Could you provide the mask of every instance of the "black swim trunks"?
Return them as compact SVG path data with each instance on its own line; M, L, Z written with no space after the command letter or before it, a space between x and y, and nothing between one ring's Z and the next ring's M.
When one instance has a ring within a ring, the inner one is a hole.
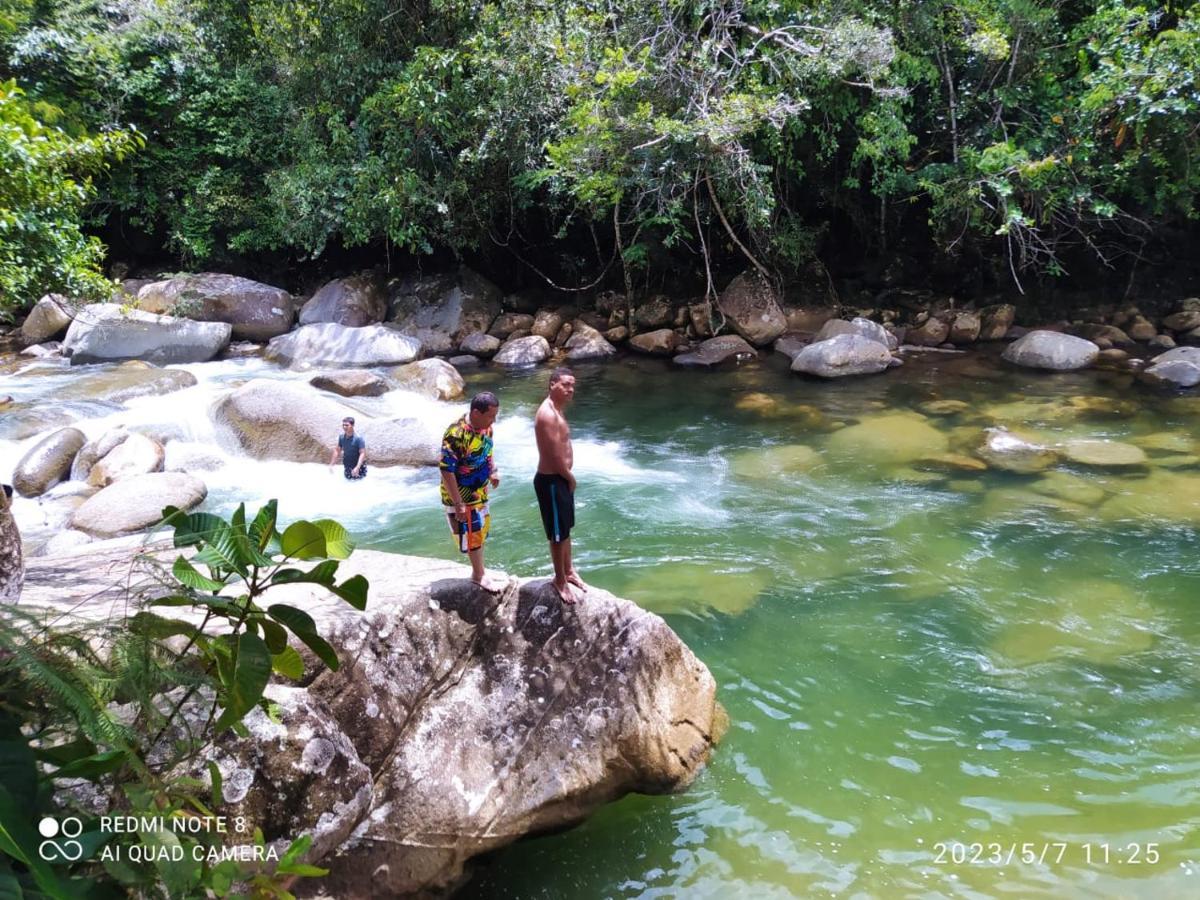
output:
M359 472L356 476L352 467L348 466L344 467L344 475L347 480L360 480L367 475L368 468L366 464L364 464L359 468Z
M556 543L567 539L575 522L575 510L573 494L566 479L562 475L537 473L534 479L534 486L547 539Z

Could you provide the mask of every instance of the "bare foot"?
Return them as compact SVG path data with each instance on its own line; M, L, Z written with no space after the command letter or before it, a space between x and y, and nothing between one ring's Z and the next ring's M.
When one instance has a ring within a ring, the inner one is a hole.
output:
M556 582L551 582L554 588L559 595L564 605L574 605L577 598L569 583L565 583L560 585Z
M567 576L567 581L571 584L575 585L581 589L585 594L588 590L588 585L586 585L576 571L572 570Z
M471 579L484 590L490 593L496 593L503 589L504 584L503 580L497 578L485 573L483 577L479 580Z

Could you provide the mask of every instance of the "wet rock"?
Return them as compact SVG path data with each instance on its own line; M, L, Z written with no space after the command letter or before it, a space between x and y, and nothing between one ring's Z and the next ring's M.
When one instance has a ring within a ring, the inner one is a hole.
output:
M496 364L511 367L520 367L533 366L545 361L550 355L550 345L545 338L535 335L529 335L524 337L511 339L502 346L493 360Z
M1098 515L1105 521L1130 521L1142 527L1148 522L1200 525L1200 474L1171 471L1153 467L1145 478L1127 479L1122 485L1122 489L1099 506Z
M146 284L137 292L137 306L144 311L206 322L230 324L233 339L261 341L286 333L295 322L295 310L292 296L286 290L236 276L216 273L199 273Z
M1171 331L1179 333L1191 331L1200 327L1200 311L1180 311L1163 318L1163 326Z
M532 315L520 313L503 313L496 318L488 333L500 339L507 339L517 332L523 332L530 334L536 318Z
M934 400L920 403L917 408L924 415L939 417L950 417L960 415L969 411L971 407L967 402L958 400Z
M87 476L87 483L93 487L101 488L118 481L140 475L161 471L164 463L164 449L158 442L138 433L130 433L128 437L93 465Z
M745 479L778 482L785 481L791 476L811 470L821 464L821 457L818 451L806 445L794 444L761 448L735 453L731 459L731 470L735 476Z
M495 285L464 265L455 273L436 276L411 276L401 281L393 295L390 318L402 332L419 337L430 353L451 352L471 332L488 332L500 312L501 293Z
M268 344L264 355L266 359L295 368L339 367L358 368L403 364L416 359L422 351L421 341L383 325L372 325L354 328L333 323L322 323L303 326L288 334L272 339Z
M811 344L801 350L793 359L791 367L792 371L829 378L880 373L891 366L892 356L886 345L858 334L840 334L835 337Z
M32 345L25 348L21 351L20 355L30 357L37 359L43 359L61 356L61 342L57 341L51 341L46 343Z
M174 440L165 444L163 470L170 472L197 472L214 471L224 467L226 459L208 443Z
M571 322L563 324L551 345L556 349L562 349L568 343L575 331L576 324ZM590 328L599 334L599 330L582 322L578 323L583 327Z
M982 327L981 319L978 313L973 311L963 311L955 315L950 324L947 340L956 346L970 344L977 341Z
M748 342L756 346L764 346L771 343L785 331L787 326L774 288L755 270L749 270L735 278L720 296L719 307L737 333Z
M670 356L676 351L679 341L678 335L671 329L666 328L635 335L629 342L630 348L642 353L658 356Z
M986 463L977 458L957 453L946 453L919 459L914 464L914 468L921 471L929 471L953 473L957 474L987 471L988 467Z
M362 435L367 445L369 466L436 466L440 460L440 449L443 429L424 420L412 417L364 420L356 430Z
M134 476L117 481L90 497L74 512L70 527L96 537L111 537L138 532L161 521L163 508L169 505L188 510L200 504L208 493L203 481L186 473L158 473Z
M1190 347L1180 347L1168 351L1155 357L1148 368L1142 373L1142 377L1151 382L1176 387L1189 388L1200 384L1200 348Z
M995 468L1022 474L1040 472L1053 466L1058 460L1058 452L1053 448L1002 428L990 428L985 430L983 442L976 451L976 455Z
M124 429L119 428L110 430L99 437L85 444L75 456L71 466L70 480L75 481L88 481L91 470L97 462L108 454L128 438L130 433Z
M1171 336L1164 334L1159 334L1150 339L1147 346L1151 349L1169 350L1174 349L1177 345L1176 341Z
M1145 452L1135 445L1116 441L1093 439L1073 439L1065 442L1062 448L1063 455L1069 460L1078 464L1095 467L1112 468L1144 465L1147 460Z
M299 317L299 325L331 323L352 327L380 324L387 317L388 307L387 293L380 281L371 272L357 275L333 280L321 287L302 307Z
M0 487L0 604L15 604L21 596L25 572L22 542L20 532L11 512L7 486Z
M577 361L607 359L615 356L616 350L603 336L599 331L577 320L571 335L564 345L568 350L567 359L571 361Z
M1188 454L1200 450L1200 440L1190 435L1171 431L1173 432L1159 432L1132 438L1131 442L1146 449L1173 453Z
M465 383L459 372L445 360L435 358L422 360L395 369L390 373L401 389L413 391L436 400L451 400L462 396L465 390Z
M1140 315L1135 317L1129 322L1126 330L1131 339L1138 342L1147 342L1153 339L1157 335L1157 330L1153 323Z
M798 354L813 341L808 335L789 334L784 335L777 339L773 345L775 351L783 354L793 361Z
M162 365L174 363L201 362L215 358L229 343L232 328L228 323L199 321L156 315L138 310L126 310L115 304L93 304L78 310L63 342L63 354L70 356L72 365L139 359Z
M24 454L15 467L12 478L12 485L19 495L29 497L40 496L60 481L69 476L73 459L86 442L86 437L83 432L75 428L67 427L51 433L37 443Z
M1005 339L1013 325L1015 314L1015 307L1010 304L995 304L979 309L980 324L979 341L996 341Z
M461 370L465 368L474 368L480 366L481 362L479 357L471 355L460 355L449 358L449 363L457 369Z
M842 334L856 334L879 343L891 350L897 349L899 345L897 338L881 325L863 317L857 317L848 322L840 319L831 319L826 322L812 339L813 344L825 341Z
M660 294L651 296L643 303L633 308L630 314L630 323L634 330L638 332L652 331L673 325L675 316L675 309L669 298Z
M564 323L564 318L558 311L545 309L538 312L530 328L531 334L540 336L553 343Z
M788 332L799 332L809 334L817 332L830 320L838 317L838 308L831 306L820 306L816 307L788 307L783 310Z
M1095 506L1104 500L1109 493L1092 479L1066 472L1051 471L1029 484L1029 489L1037 493L1088 506Z
M220 434L240 447L243 452L256 459L278 459L299 462L327 462L339 436L341 419L347 415L359 416L347 406L310 386L271 379L255 379L236 389L218 403L213 412L214 422ZM368 443L368 463L375 464L374 452ZM360 416L357 431L363 431Z
M100 400L116 403L123 403L133 398L145 396L158 396L196 385L198 380L192 373L181 369L163 369L138 360L132 360L105 371L87 372L62 388L56 395L59 400Z
M64 297L57 294L48 294L40 299L29 313L21 326L20 332L23 343L30 345L37 345L63 334L69 326L72 318L71 303Z
M1112 368L1119 367L1129 359L1129 353L1122 349L1114 347L1101 349L1097 357L1096 365Z
M910 344L920 347L936 347L946 342L950 332L950 325L942 319L931 315L921 324L915 327L910 327L906 333L906 341Z
M931 425L924 416L908 412L894 412L865 418L858 423L835 432L829 438L829 451L859 463L892 465L903 464L948 453L949 441L944 433Z
M637 574L625 590L628 596L644 608L660 614L677 614L706 615L714 612L730 616L739 615L754 607L757 600L770 586L772 576L761 569L740 567L735 571L714 571L711 565L695 563L663 561Z
M697 337L704 339L714 336L714 311L712 305L707 302L698 302L688 305L689 321L692 329Z
M391 386L386 379L374 372L363 370L350 369L341 371L319 374L310 379L309 383L315 388L348 397L362 396L377 397L387 393Z
M1064 371L1082 369L1094 363L1100 350L1093 342L1074 336L1043 330L1036 330L1028 333L1005 349L1003 356L1005 360L1019 366L1038 369Z
M621 343L627 341L630 333L628 327L622 325L611 328L604 332L605 339L614 344Z
M236 341L230 343L221 356L227 359L246 358L258 356L265 350L266 344L252 341Z
M753 358L757 355L753 347L742 338L734 335L725 335L708 339L700 344L694 351L675 356L672 361L677 365L692 367L709 367L719 365L728 361L743 358Z
M491 334L479 332L472 332L463 339L459 347L460 351L477 357L490 358L499 350L502 344L501 340Z

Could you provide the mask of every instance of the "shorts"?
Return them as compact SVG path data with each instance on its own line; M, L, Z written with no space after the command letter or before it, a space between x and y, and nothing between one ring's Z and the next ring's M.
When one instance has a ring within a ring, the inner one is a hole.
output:
M569 538L571 529L575 523L575 512L574 497L566 479L562 475L537 473L534 479L534 486L538 501L545 532L548 540L557 543Z
M354 475L352 467L346 467L344 470L345 479L349 480L360 480L366 476L368 471L367 465L363 464L359 470L359 474Z
M466 521L460 522L451 509L446 513L451 532L455 539L461 553L465 553L482 548L490 531L490 513L488 506L468 507Z

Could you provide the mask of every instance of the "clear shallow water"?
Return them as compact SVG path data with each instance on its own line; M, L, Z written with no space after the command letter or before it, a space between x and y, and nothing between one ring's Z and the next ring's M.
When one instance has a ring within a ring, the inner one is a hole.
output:
M776 361L723 373L679 373L647 360L581 368L573 421L580 488L575 558L586 579L662 613L713 672L732 723L710 766L683 796L625 798L570 832L528 841L497 854L463 894L472 897L746 896L1031 896L1192 897L1200 886L1200 448L1200 401L1147 394L1106 373L1033 377L1001 372L983 359L932 355L878 378L822 385L793 377ZM322 467L227 459L209 480L209 509L279 495L284 517L334 515L352 528L364 546L450 558L456 556L442 525L433 473L375 469L366 483L349 485ZM489 564L522 575L549 574L549 562L529 482L535 465L530 422L547 373L471 376L470 390L497 389L502 399L496 453L506 481L494 495ZM1078 437L1132 441L1146 448L1150 463L1127 471L1061 464L1049 476L951 471L926 459L966 451L994 424L1006 424L1051 444ZM260 362L190 367L202 380L189 400L117 414L150 420L186 408L192 440L204 440L207 405L240 379L270 373ZM366 404L376 415L413 409L448 423L462 408L395 394ZM967 402L957 415L923 415L937 399ZM0 443L0 473L17 457L27 441ZM1020 862L1023 844L1042 861Z

